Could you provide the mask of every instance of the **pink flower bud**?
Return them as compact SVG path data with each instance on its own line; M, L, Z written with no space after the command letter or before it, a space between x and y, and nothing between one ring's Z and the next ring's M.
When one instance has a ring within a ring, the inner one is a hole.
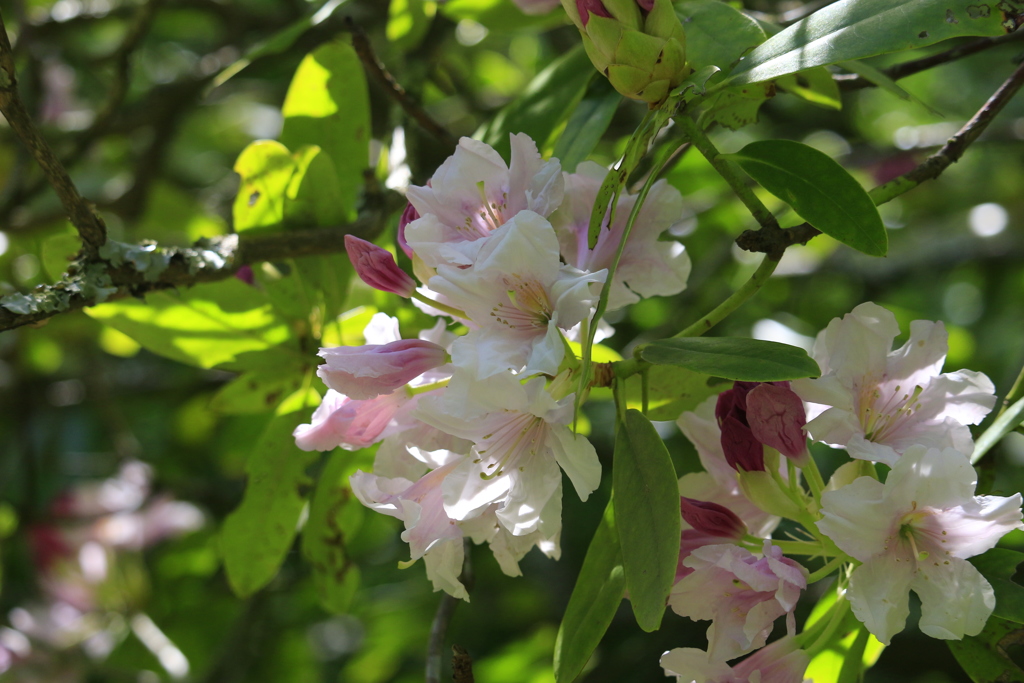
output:
M402 392L384 395L368 400L352 400L336 391L328 391L321 404L312 415L311 423L299 425L293 432L297 447L306 451L328 451L340 446L347 450L356 450L367 447L386 437L389 433L389 428L396 423L401 410L409 405L411 399Z
M322 348L318 354L328 362L318 368L317 373L328 387L353 399L368 399L392 392L428 370L441 366L447 361L447 354L444 348L432 342L416 339L410 339L372 346Z
M346 251L359 277L370 286L382 291L393 293L409 298L416 288L416 282L397 266L393 256L385 250L369 242L347 234L345 240Z
M697 500L683 496L680 500L680 509L683 520L697 531L715 537L736 540L740 540L746 532L746 527L740 518L728 508L716 503Z
M409 203L400 218L397 231L397 242L399 246L411 260L414 256L413 250L409 246L405 236L405 229L408 224L420 218L420 214L411 202Z
M762 384L749 392L746 397L746 417L755 438L762 443L776 449L784 455L799 462L805 461L808 456L804 428L807 421L803 402L789 387L789 382L775 384Z

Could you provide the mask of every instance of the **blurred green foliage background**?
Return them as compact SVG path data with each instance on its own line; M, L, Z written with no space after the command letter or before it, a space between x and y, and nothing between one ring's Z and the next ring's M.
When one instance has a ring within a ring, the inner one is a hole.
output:
M396 520L368 513L347 546L363 577L350 614L330 615L319 606L308 567L295 548L270 586L245 601L232 597L220 563L219 525L242 498L245 460L270 415L257 406L246 414L221 414L210 401L234 374L191 367L152 354L121 333L77 311L43 325L0 333L0 481L3 580L0 619L17 627L18 610L40 602L39 557L32 530L54 524L54 502L63 490L114 476L124 462L140 460L153 468L153 491L192 503L206 516L202 529L143 549L119 551L110 597L79 626L90 635L29 666L14 667L0 681L159 681L181 674L131 617L144 613L187 662L187 681L341 681L359 683L422 681L426 639L437 601L420 567L397 569L407 552ZM289 25L301 32L322 3L294 0L3 0L0 10L17 40L22 94L86 197L97 204L115 240L181 245L229 231L238 178L231 167L247 143L280 134L284 93L302 56L318 43L345 35L339 31L308 29L294 45L250 64L222 84L217 77ZM716 333L806 344L829 320L870 299L895 311L905 332L913 319L945 320L951 335L946 371L965 367L986 372L1005 395L1024 361L1024 98L1017 98L959 163L938 178L881 208L892 241L888 258L872 259L822 237L788 251L775 276L753 301L727 320ZM473 135L579 39L560 13L527 18L508 0L391 1L347 0L337 10L365 29L380 60L439 123L456 135ZM871 88L844 93L842 111L820 108L781 92L764 106L758 122L737 132L717 130L712 137L724 152L765 137L800 140L830 154L870 187L909 169L961 127L1024 57L1024 41L1017 40L900 81L928 107ZM472 602L457 607L449 638L471 652L481 683L552 682L551 653L558 624L608 492L607 480L586 505L566 495L561 561L532 554L522 563L524 578L504 577L487 551L474 551ZM718 304L752 272L758 258L739 251L731 240L752 223L725 184L696 153L686 154L666 176L685 198L688 216L673 233L687 248L695 265L688 289L674 298L646 300L619 316L609 345L625 353L636 343L672 334ZM79 245L57 202L8 128L0 126L0 284L5 294L57 279ZM700 644L704 630L668 612L661 632L643 635L624 604L585 678L587 682L664 681L657 659L666 648ZM451 151L412 122L371 79L372 161L384 181L400 128L412 183L422 184ZM930 683L965 680L944 645L910 629L896 639L867 680ZM1006 494L1024 489L1024 436L1013 434L984 463L982 491ZM645 111L642 104L623 101L592 159L612 163ZM111 97L120 45L146 6L154 12L133 50L123 98ZM610 403L588 404L592 439L607 467L612 449ZM396 314L413 330L414 314L390 298L353 284L348 308L363 304ZM670 423L664 430L680 473L697 468L695 454ZM749 0L744 8L775 19L800 10L801 3ZM915 52L870 60L878 68L922 55ZM371 453L354 453L352 464L370 463ZM558 135L538 141L550 154ZM102 632L108 646L89 645Z

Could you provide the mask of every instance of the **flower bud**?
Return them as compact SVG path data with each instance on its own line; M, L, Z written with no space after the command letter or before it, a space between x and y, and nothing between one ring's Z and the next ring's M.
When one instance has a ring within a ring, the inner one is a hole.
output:
M760 442L777 450L782 454L794 460L799 465L805 465L809 456L804 429L807 420L802 400L790 389L788 381L776 384L765 383L753 388L746 396L746 418L754 437Z
M397 266L393 256L385 250L369 242L347 234L345 240L346 251L359 277L366 283L376 289L409 298L416 288L416 282Z
M721 431L721 446L728 464L739 471L765 471L763 444L754 436L747 419L746 396L758 384L749 382L736 382L733 388L720 394L714 411Z
M608 78L617 91L627 97L647 102L654 107L664 101L670 91L681 83L689 72L685 59L685 32L670 0L561 0L570 18L581 32L585 49L595 67Z
M397 232L397 242L399 246L410 259L414 258L414 253L409 246L405 236L405 229L408 224L420 218L420 214L410 201L399 220Z
M417 339L407 339L380 345L369 345L354 347L321 348L319 355L328 361L317 369L317 373L328 387L352 399L363 400L390 393L428 370L442 365L448 361L448 355L442 347L431 342Z
M682 496L680 500L680 509L683 520L697 531L715 537L736 540L740 540L746 533L746 527L740 518L733 512L727 508L717 503L702 501Z

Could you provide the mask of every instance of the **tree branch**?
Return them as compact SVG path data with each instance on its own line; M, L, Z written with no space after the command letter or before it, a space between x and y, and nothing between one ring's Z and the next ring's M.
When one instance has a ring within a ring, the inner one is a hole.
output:
M191 248L161 247L154 244L130 245L110 241L93 256L86 255L73 263L62 280L52 285L40 286L28 294L14 294L0 298L0 331L44 321L56 315L128 296L140 297L148 292L222 280L232 277L243 266L265 261L344 252L344 236L349 233L369 240L382 230L389 216L405 206L405 199L396 192L367 196L369 207L354 223L337 227L296 230L253 236L233 234L199 241Z
M883 70L883 73L893 80L898 80L943 64L949 63L1007 43L1024 40L1024 31L1016 31L1008 35L992 38L982 38L968 42L929 56L901 63ZM875 86L875 84L861 76L854 74L837 74L832 77L843 91L851 91Z
M1024 64L1021 64L979 110L941 149L909 172L872 190L869 194L876 205L884 204L916 187L923 182L937 178L943 171L962 157L966 150L987 128L994 119L1024 84ZM769 254L780 253L790 246L804 243L821 233L807 222L785 230L776 226L767 226L760 229L744 231L735 242L744 250Z
M457 139L426 112L419 103L410 97L403 87L399 84L378 59L366 34L349 16L344 21L344 27L352 36L354 49L370 75L379 82L409 116L442 144L450 148L455 148L458 143Z
M80 235L87 253L94 254L106 241L106 227L102 220L78 192L65 168L36 128L18 94L14 60L13 54L2 16L0 14L0 111L8 121L15 133L27 148L43 170L49 182L57 194L70 220Z

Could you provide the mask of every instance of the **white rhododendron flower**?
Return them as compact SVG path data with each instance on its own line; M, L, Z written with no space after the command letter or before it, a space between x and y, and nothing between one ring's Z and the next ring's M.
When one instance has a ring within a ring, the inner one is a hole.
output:
M472 361L471 370L481 379L508 370L556 375L565 350L560 330L573 327L589 314L597 299L589 285L602 282L607 272L585 273L560 263L557 242L549 223L533 211L522 211L490 236L480 250L476 262L468 268L441 265L427 286L466 313L477 328L454 343L453 362L462 368Z
M514 376L504 373L473 384L453 401L442 395L429 397L420 404L415 417L445 432L472 441L474 445L469 457L449 475L444 484L446 512L454 519L465 520L476 516L493 504L499 504L496 513L502 525L515 536L537 531L545 523L544 514L553 496L561 494L561 467L569 477L581 499L585 500L600 482L601 467L594 448L585 437L573 434L568 425L572 418L572 395L556 402L545 390L543 378L533 378L524 385ZM467 396L478 412L468 414L461 396Z
M679 191L660 179L651 188L634 224L612 281L608 309L614 310L651 296L670 296L685 289L692 263L682 245L674 241L660 241L659 236L681 220L683 213L682 197ZM611 266L637 196L624 192L620 195L611 228L605 225L593 250L588 249L588 233L591 214L598 191L608 171L594 162L582 162L575 174L565 174L565 199L560 208L551 217L565 261L570 265L585 271L597 271Z
M974 447L968 425L979 423L995 404L994 386L986 375L968 370L940 374L948 348L946 329L941 322L913 321L909 341L895 352L890 350L899 330L894 314L871 302L860 305L842 319L836 318L817 336L812 355L822 370L821 378L792 381L791 388L809 404L807 430L813 439L846 449L852 457L893 465L906 449L916 444L970 453Z
M804 674L810 661L808 654L799 648L794 639L787 636L759 650L733 666L710 658L706 652L693 648L677 648L663 654L660 663L668 676L677 676L677 683L804 683Z
M746 549L730 544L709 545L693 550L684 563L695 571L676 583L669 596L669 604L676 613L695 620L713 620L708 630L709 658L714 661L727 661L764 645L776 619L786 614L789 634L795 635L795 618L793 614L798 598L807 584L807 571L796 562L783 556L781 549L766 540L763 547L763 556L759 558Z
M511 162L508 166L490 145L464 137L453 155L438 168L426 187L409 187L406 196L420 217L405 226L404 237L408 246L428 267L435 268L443 263L461 266L473 264L481 241L525 209L547 217L562 203L564 183L558 159L542 160L533 141L525 134L511 135Z
M892 636L902 630L909 612L909 590L917 592L923 606L919 629L934 638L957 639L981 632L996 603L989 582L965 559L989 550L1009 531L1022 528L1021 493L1009 497L975 496L976 474L965 455L954 450L912 446L899 458L883 484L871 477L861 477L840 489L822 494L823 519L816 524L842 550L863 564L853 570L847 595L855 614L878 640L888 645Z

